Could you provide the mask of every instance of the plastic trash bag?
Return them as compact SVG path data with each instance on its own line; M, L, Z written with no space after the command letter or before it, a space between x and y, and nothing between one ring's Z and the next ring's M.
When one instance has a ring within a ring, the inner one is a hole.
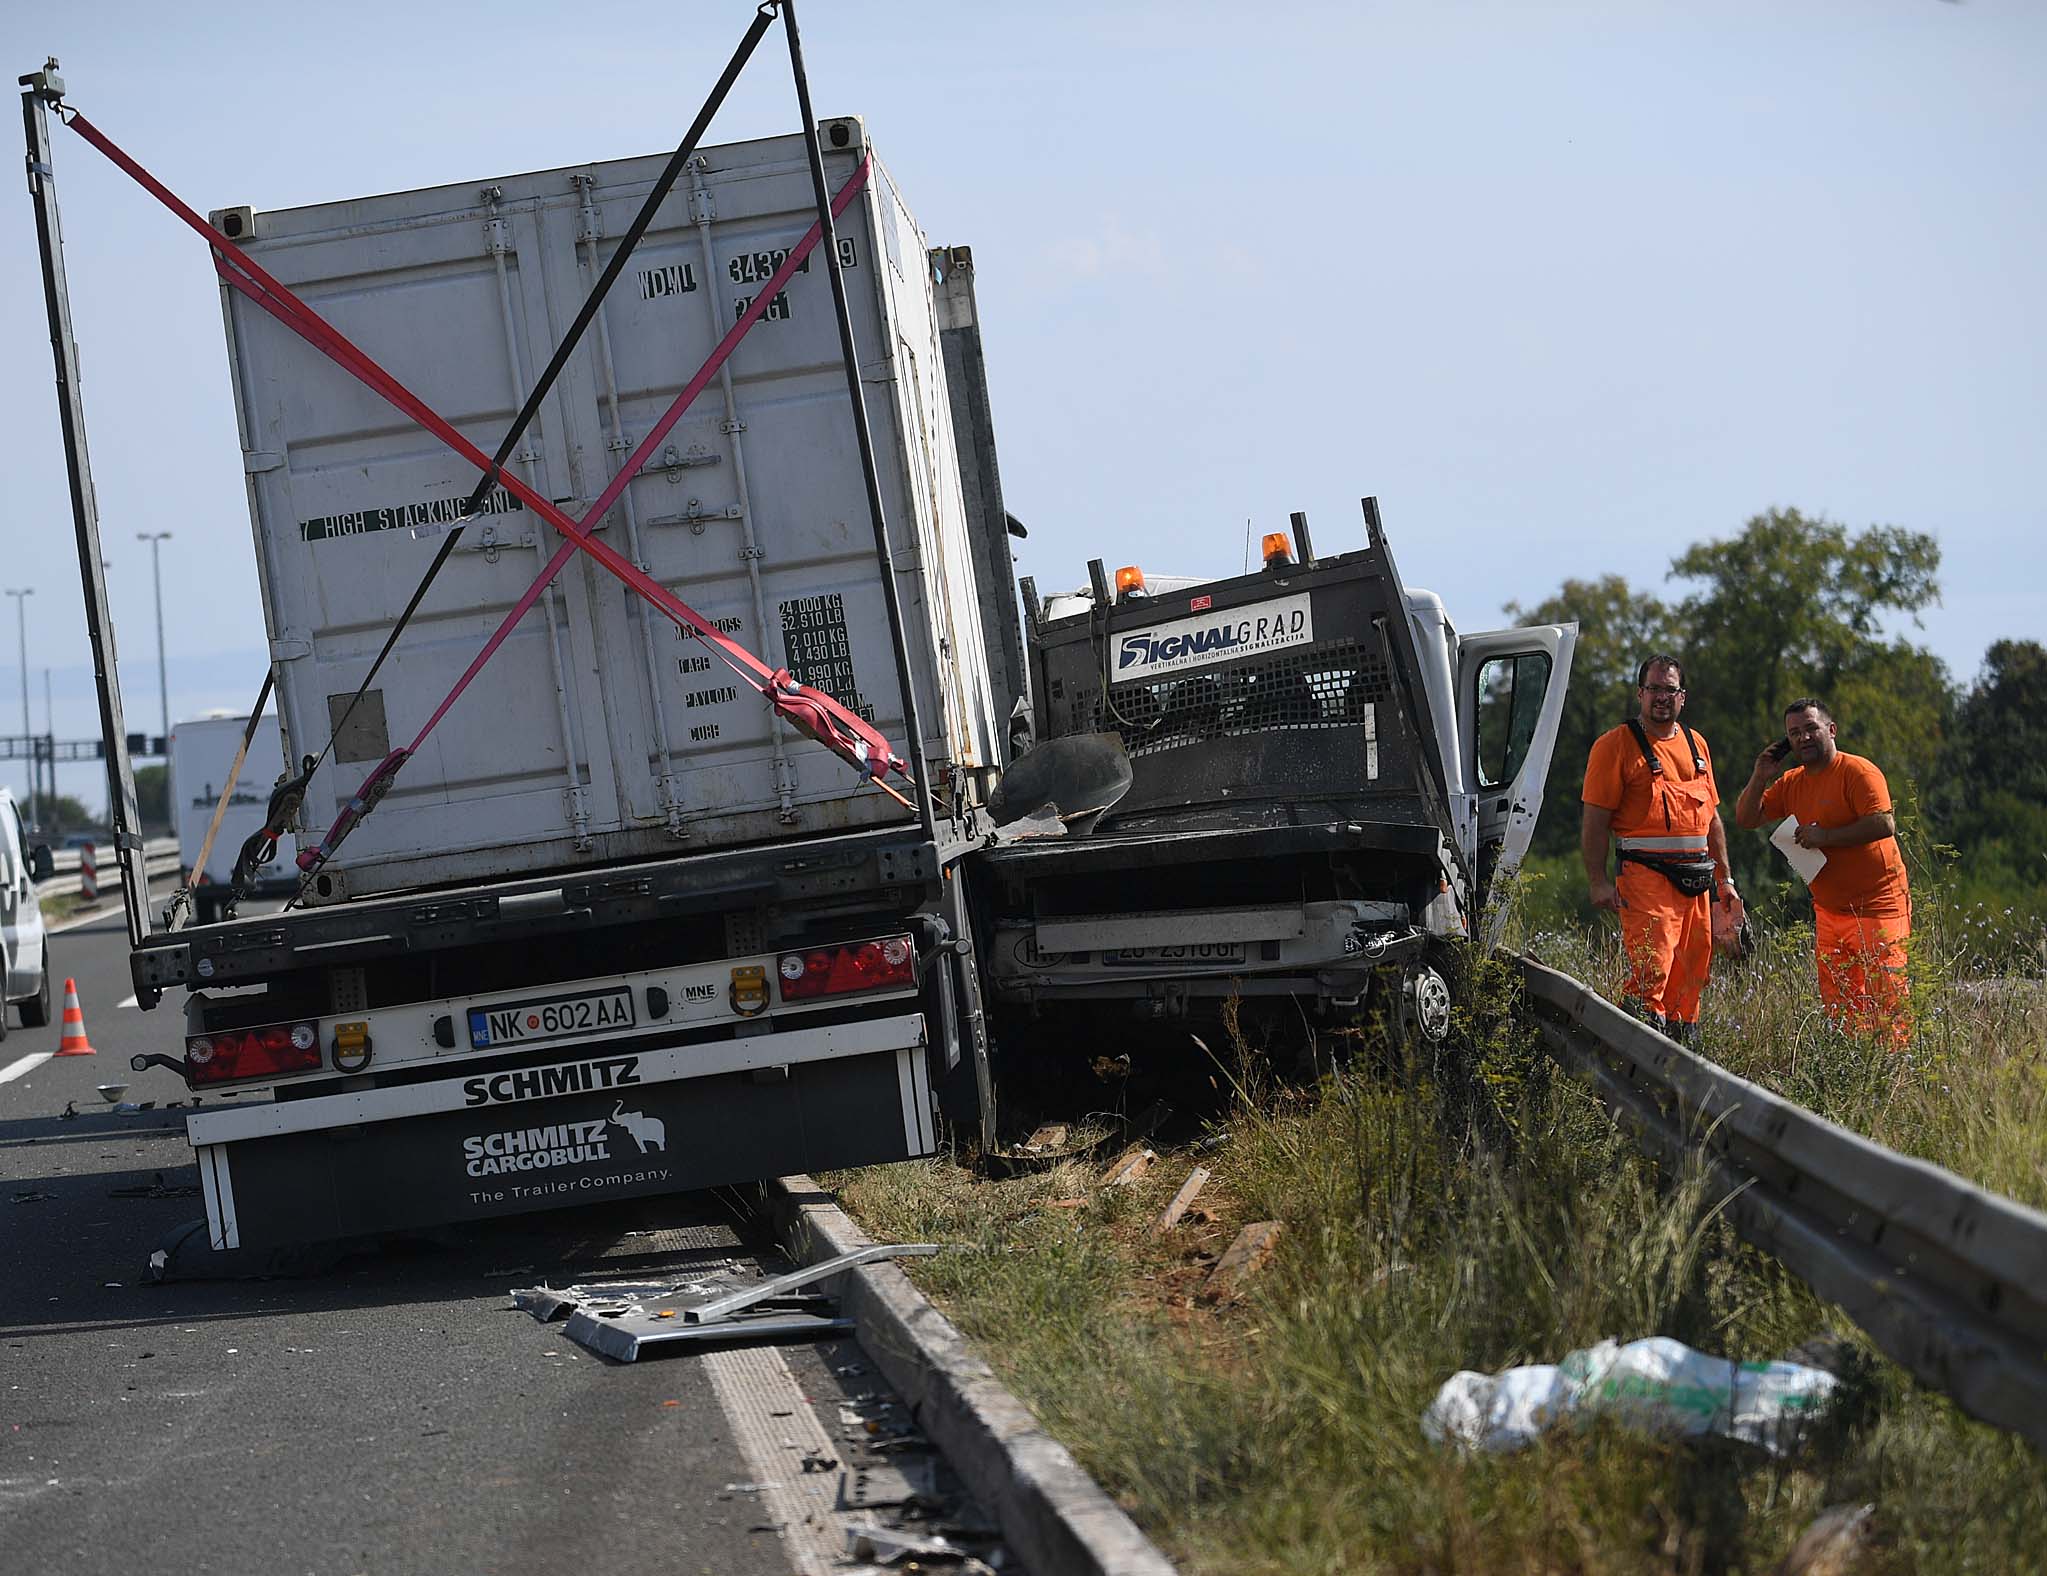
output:
M1574 1417L1609 1416L1644 1432L1677 1438L1713 1434L1744 1440L1781 1455L1794 1449L1804 1429L1829 1403L1840 1381L1820 1369L1783 1361L1738 1364L1702 1354L1671 1338L1653 1337L1622 1345L1610 1339L1568 1354L1560 1364L1514 1367L1495 1375L1461 1370L1444 1383L1420 1422L1430 1440L1490 1451L1519 1449L1561 1422Z

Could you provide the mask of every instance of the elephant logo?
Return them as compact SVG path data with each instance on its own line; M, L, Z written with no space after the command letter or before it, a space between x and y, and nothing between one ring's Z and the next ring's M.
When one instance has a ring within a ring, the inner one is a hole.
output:
M651 1117L642 1112L624 1112L622 1100L616 1103L609 1122L625 1129L634 1139L641 1155L651 1150L665 1151L665 1124L658 1117Z

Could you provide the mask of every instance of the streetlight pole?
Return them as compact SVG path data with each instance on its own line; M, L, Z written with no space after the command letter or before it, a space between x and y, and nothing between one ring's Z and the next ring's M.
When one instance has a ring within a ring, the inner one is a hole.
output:
M26 657L25 620L25 598L35 593L33 587L21 588L5 588L5 594L15 598L17 603L22 690L23 733L28 740L29 757L30 823L36 826L40 825L39 805L36 789L36 765L34 759L32 724L30 718L28 673Z
M160 562L160 542L171 538L171 531L138 534L137 539L151 544L155 594L157 644L158 649L162 735L165 742L165 762L168 782L168 742L170 732Z

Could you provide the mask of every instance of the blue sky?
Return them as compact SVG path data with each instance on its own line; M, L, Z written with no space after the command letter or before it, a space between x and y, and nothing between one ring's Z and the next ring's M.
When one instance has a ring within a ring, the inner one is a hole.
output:
M1182 574L1236 571L1245 539L1307 509L1323 552L1358 540L1358 497L1376 492L1407 579L1437 590L1467 631L1571 577L1614 572L1660 590L1671 557L1773 505L1932 532L1943 546L1943 598L1918 635L1965 678L1999 635L2047 639L2047 514L2036 455L2047 407L2047 9L2029 0L1851 0L1291 6L806 4L800 13L818 113L860 113L932 242L973 245L1007 505L1032 527L1018 566L1045 587L1079 583L1090 555ZM5 11L0 32L17 75L58 54L73 100L197 207L277 207L660 150L674 144L752 13L748 4L419 7L366 1L340 13L223 4L181 15L121 2ZM137 531L171 529L163 557L172 714L246 703L261 678L263 635L215 289L202 247L68 132L56 144L90 427L131 727L159 725L148 558ZM32 719L40 732L47 666L60 737L97 733L27 199L17 185L0 207L0 416L9 435L3 583L28 586ZM714 130L713 141L782 132L795 121L785 55L772 32ZM13 602L0 604L0 732L21 726ZM61 786L100 803L96 771L80 767Z

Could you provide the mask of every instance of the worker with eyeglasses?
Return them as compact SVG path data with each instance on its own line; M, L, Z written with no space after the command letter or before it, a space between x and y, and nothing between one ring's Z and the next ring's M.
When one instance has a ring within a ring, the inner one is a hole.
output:
M1727 840L1707 742L1681 721L1686 695L1681 659L1656 652L1638 666L1636 715L1601 736L1590 750L1582 796L1581 851L1592 906L1618 914L1629 971L1622 1006L1683 1045L1697 1045L1700 1002L1711 966L1713 896L1731 905L1738 901L1728 862ZM1606 871L1610 843L1617 861L1614 875Z

